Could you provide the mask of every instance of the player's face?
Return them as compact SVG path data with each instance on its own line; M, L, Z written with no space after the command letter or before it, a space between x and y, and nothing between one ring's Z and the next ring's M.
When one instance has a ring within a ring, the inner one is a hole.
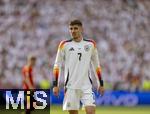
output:
M79 39L81 37L82 31L82 27L77 25L73 25L69 26L69 28L70 34L73 39Z
M30 61L31 65L31 66L35 66L36 62L36 59Z

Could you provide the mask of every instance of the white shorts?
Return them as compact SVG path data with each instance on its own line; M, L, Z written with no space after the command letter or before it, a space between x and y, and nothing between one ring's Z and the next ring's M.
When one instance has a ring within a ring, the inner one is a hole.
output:
M83 105L83 106L87 107L85 106L96 106L95 103L95 97L93 91L92 93L92 89L81 90L79 89L70 89L68 88L65 94L63 104L63 110L79 110L80 106L80 100Z

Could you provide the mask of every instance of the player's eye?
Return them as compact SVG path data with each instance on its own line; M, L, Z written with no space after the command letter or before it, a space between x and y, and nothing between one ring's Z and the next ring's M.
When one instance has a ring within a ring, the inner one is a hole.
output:
M76 30L78 30L78 27L73 28Z

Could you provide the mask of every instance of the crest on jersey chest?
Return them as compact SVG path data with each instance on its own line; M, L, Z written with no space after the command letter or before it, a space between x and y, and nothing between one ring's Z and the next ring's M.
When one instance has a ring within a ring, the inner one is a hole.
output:
M85 51L89 51L90 48L89 45L85 45L84 48Z

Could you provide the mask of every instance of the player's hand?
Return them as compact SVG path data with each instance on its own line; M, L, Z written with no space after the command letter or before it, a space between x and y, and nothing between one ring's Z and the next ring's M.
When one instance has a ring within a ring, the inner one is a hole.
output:
M105 90L103 86L100 86L98 89L98 90L100 93L102 97L104 94Z
M29 87L31 90L36 89L32 86L29 86Z
M53 90L53 94L56 96L58 96L59 92L59 87L54 87Z

